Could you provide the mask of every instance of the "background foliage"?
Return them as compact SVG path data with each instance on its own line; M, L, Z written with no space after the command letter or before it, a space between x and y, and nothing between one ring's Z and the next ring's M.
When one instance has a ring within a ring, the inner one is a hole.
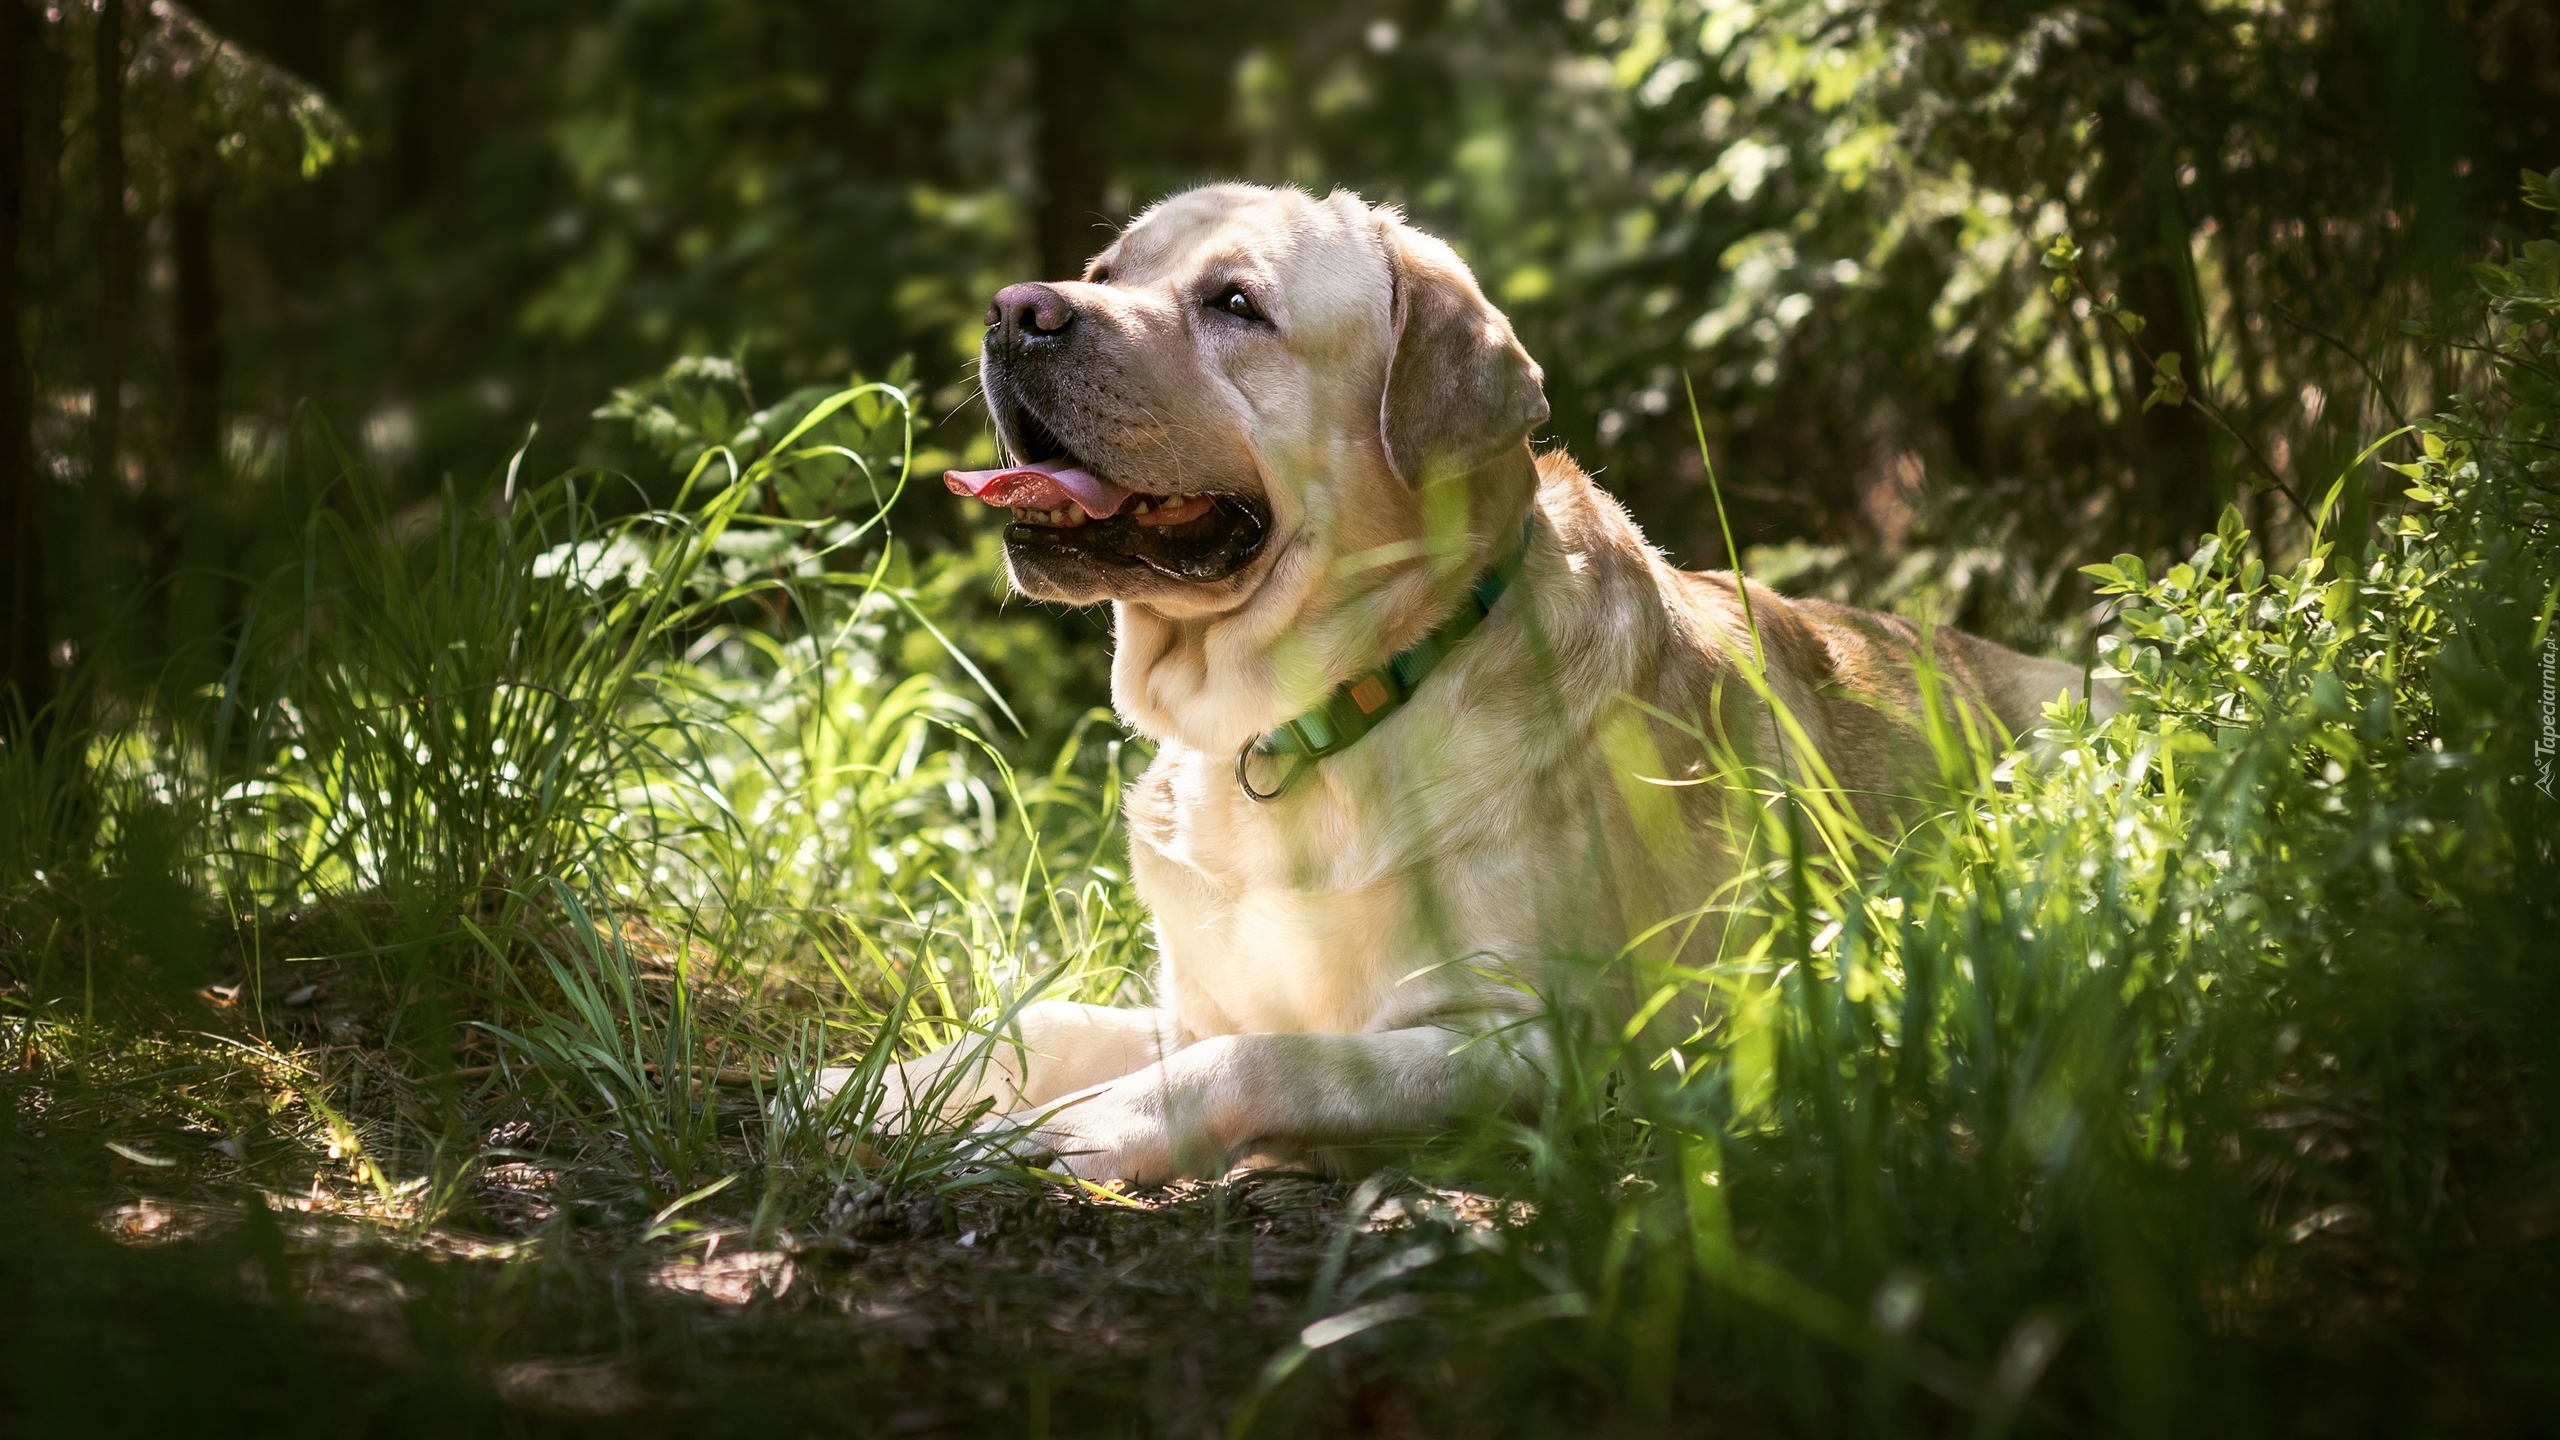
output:
M321 0L126 14L122 147L102 146L94 8L12 10L20 52L17 290L34 465L12 554L44 578L11 612L22 655L66 639L107 642L145 678L236 616L243 590L181 572L257 575L281 562L301 497L277 493L282 437L306 400L389 476L396 509L452 480L475 495L527 433L532 475L599 460L660 484L624 426L591 418L612 392L686 355L734 355L746 391L767 397L911 358L928 453L985 444L967 380L983 298L1009 278L1070 274L1116 222L1173 187L1212 175L1355 187L1449 236L1481 271L1548 370L1554 429L1685 563L1722 563L1677 399L1681 369L1697 376L1748 544L1795 542L1773 572L2043 643L2069 640L2086 554L2177 547L2240 497L2256 526L2292 525L2252 460L2192 409L2136 410L2149 377L2108 325L2048 297L2036 254L2063 229L2084 237L2099 298L2120 293L2282 479L2320 485L2372 433L2437 403L2451 376L2396 326L2444 298L2468 258L2521 237L2511 177L2560 149L2560 22L2545 5L2387 0L2119 3L1310 3L1208 8L1038 0L973 7L547 3L399 11ZM97 485L97 377L116 349L131 416ZM926 495L908 533L966 544L958 510ZM120 214L100 214L101 170L121 148Z

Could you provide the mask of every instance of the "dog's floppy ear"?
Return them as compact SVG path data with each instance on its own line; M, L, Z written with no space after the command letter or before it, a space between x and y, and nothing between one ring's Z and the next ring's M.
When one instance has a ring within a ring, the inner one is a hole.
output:
M1518 444L1551 413L1542 389L1542 372L1519 343L1506 317L1488 301L1465 265L1448 245L1386 213L1379 218L1393 275L1393 346L1381 403L1381 434L1390 466L1408 483L1419 487L1429 474L1464 475Z

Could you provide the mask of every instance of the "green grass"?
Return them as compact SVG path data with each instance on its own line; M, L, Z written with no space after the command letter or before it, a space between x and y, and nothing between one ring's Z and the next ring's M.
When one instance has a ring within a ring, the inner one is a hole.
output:
M935 1044L995 1037L1028 998L1139 999L1149 950L1117 833L1117 787L1144 757L1076 706L1010 703L982 663L984 556L918 560L887 535L908 446L893 388L793 397L728 449L672 411L660 428L687 481L670 508L607 511L608 477L575 475L404 529L353 470L311 523L304 565L266 585L213 688L67 707L0 746L0 922L7 940L0 1216L12 1306L7 1400L42 1433L107 1433L215 1413L268 1429L574 1428L610 1411L619 1430L1083 1433L2500 1433L2552 1411L2560 1168L2548 1039L2560 1011L2560 812L2538 780L2560 555L2552 524L2560 248L2484 273L2480 305L2438 323L2471 353L2469 393L2385 454L2411 483L2372 533L2245 534L2236 515L2175 565L2126 556L2091 570L2118 607L2101 651L2133 703L2105 724L2060 712L2050 756L1996 782L1986 739L1939 724L1940 783L1907 833L1869 834L1804 752L1773 768L1724 757L1752 871L1701 907L1735 914L1725 951L1690 969L1622 957L1671 1030L1553 1020L1562 1073L1535 1122L1486 1123L1362 1184L1250 1178L1133 1197L1056 1184L879 1113L878 1066ZM821 1063L865 1067L833 1101L809 1083Z

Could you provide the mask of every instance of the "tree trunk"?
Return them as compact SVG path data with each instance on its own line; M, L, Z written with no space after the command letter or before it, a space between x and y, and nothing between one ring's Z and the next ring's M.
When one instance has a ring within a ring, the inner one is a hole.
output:
M211 155L193 156L172 208L173 329L176 381L173 409L173 448L190 490L199 493L213 482L220 465L220 412L223 371L219 299L215 266Z
M1079 279L1085 261L1109 243L1110 234L1103 211L1103 196L1108 180L1104 155L1097 139L1117 57L1113 39L1098 28L1108 23L1105 7L1091 7L1042 39L1035 91L1038 109L1038 182L1041 188L1035 235L1041 279Z
M41 710L50 697L52 685L45 626L43 556L32 443L30 379L21 328L20 239L26 189L25 111L35 101L25 62L31 19L22 0L0 0L0 90L8 97L0 106L0 573L0 681L27 715ZM0 706L0 723L8 718Z
M121 401L131 296L129 242L124 199L127 186L123 140L124 42L124 0L104 0L96 23L94 55L97 256L100 293L91 422L90 514L93 531L90 561L102 567L95 579L105 580L104 552L115 486L119 482Z
M2190 384L2202 385L2209 372L2193 324L2184 228L2156 98L2135 79L2098 102L2100 163L2091 194L2097 224L2091 228L2115 241L2103 264L2115 273L2089 276L2102 293L2111 288L2147 323L2139 339L2152 356L2178 351ZM2131 384L2124 398L2124 448L2136 474L2136 491L2125 508L2135 549L2183 548L2214 526L2229 492L2231 474L2217 462L2213 434L2204 418L2181 406L2141 410L2153 378L2137 356L2126 355Z
M170 244L173 287L171 322L175 383L171 409L172 469L165 524L175 524L179 533L155 537L155 564L165 569L167 618L165 637L173 663L198 664L220 647L209 647L224 616L227 582L220 577L230 546L229 507L221 487L223 461L221 431L223 366L213 190L218 164L208 137L189 135L174 159L178 168L170 212Z

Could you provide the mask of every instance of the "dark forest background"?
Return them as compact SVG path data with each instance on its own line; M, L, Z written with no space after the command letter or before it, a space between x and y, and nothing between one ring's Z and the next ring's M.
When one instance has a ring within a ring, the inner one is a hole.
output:
M1547 369L1555 438L1601 474L1679 562L1724 565L1680 384L1693 376L1739 532L1765 575L2047 646L2076 643L2088 558L2179 545L2237 499L2264 533L2295 523L2279 493L2324 486L2367 437L2437 403L2448 381L2402 328L2521 231L2514 177L2560 157L2560 14L2545 0L1924 0L1172 4L1044 0L843 6L579 0L391 5L325 0L90 5L1 3L7 345L0 506L6 519L9 673L33 701L84 652L123 685L203 682L257 577L293 563L310 494L289 473L331 434L409 506L498 484L519 446L529 476L593 462L663 487L666 470L598 407L687 354L739 359L752 399L908 364L926 421L924 465L988 444L970 386L980 308L1007 279L1068 274L1136 209L1187 183L1232 175L1391 199L1459 245ZM2090 288L2145 318L2144 348L2176 352L2229 433L2194 405L2140 406L2151 372L2083 294L2057 301L2038 257L2065 230L2081 241ZM970 522L935 493L902 506L901 533L956 542Z

